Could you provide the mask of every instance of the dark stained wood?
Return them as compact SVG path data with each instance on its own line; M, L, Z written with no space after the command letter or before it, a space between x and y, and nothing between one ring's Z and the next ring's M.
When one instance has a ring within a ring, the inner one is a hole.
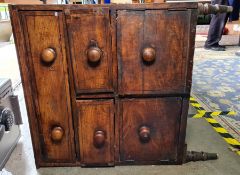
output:
M186 74L186 79L187 83L185 91L188 93L186 94L190 94L191 90L192 80L193 60L195 47L195 38L196 30L197 20L194 20L197 18L198 14L198 12L194 10L188 10L188 12L191 16L190 21L190 27L188 29L187 33L189 33L188 44L187 48L188 48L187 54L188 53L186 60L186 64L188 64L186 68L187 69Z
M191 85L195 30L197 15L197 3L166 3L164 4L136 4L82 5L10 5L10 10L24 90L36 163L36 167L67 166L112 166L122 164L182 164L186 149L185 142L187 115Z
M38 124L36 116L36 110L34 106L34 102L32 94L33 94L33 90L31 87L31 82L32 76L30 72L29 70L28 72L28 60L26 59L27 55L27 52L25 46L25 42L24 38L22 25L20 21L20 17L19 13L10 6L9 8L11 17L11 20L14 38L17 52L18 60L21 76L22 82L24 89L24 94L26 105L28 116L30 130L35 158L36 167L39 168L42 160L41 159L41 149L40 144L39 131Z
M189 33L184 32L189 29L188 19L190 14L185 11L156 11L148 10L144 11L118 11L118 43L119 60L121 68L119 70L119 93L124 95L125 94L178 94L185 93L186 82L185 78L187 50ZM147 48L149 56L145 53Z
M142 51L140 46L143 41L144 14L144 11L118 11L117 26L117 41L118 63L118 90L120 94L126 94L125 89L129 91L137 91L142 88L142 83L141 85L143 75L139 68L142 60L141 55Z
M91 100L83 101L79 100L77 102L79 122L78 124L79 134L80 151L81 157L81 161L84 166L95 165L95 166L106 165L113 166L114 164L114 107L113 100L107 100L101 101L103 100L95 101Z
M34 76L32 80L32 85L35 90L34 98L41 136L42 152L43 159L47 161L60 162L73 162L75 158L74 153L75 152L74 148L73 131L72 124L70 100L69 96L68 77L66 70L66 58L62 52L62 41L64 44L64 38L61 37L62 33L60 29L62 26L62 13L54 12L22 12L22 19L24 23L24 31L28 53L29 64L27 66ZM55 60L51 65L47 64L41 60L41 52L47 48L53 48L57 54ZM61 127L63 131L63 135L60 142L55 142L52 138L52 131L56 127Z
M60 29L62 30L64 35L63 36L65 39L65 43L62 43L64 47L63 50L63 54L65 54L67 61L68 68L69 84L70 96L72 111L72 119L74 130L75 156L76 156L77 162L75 162L75 165L80 165L80 159L79 154L80 156L79 148L78 135L76 134L75 133L78 133L78 113L76 105L76 99L77 97L75 91L74 83L73 70L71 69L72 65L70 50L69 46L68 48L69 42L68 34L67 32L66 17L67 16L63 15L63 19L65 19L61 22L63 23L63 28Z
M113 92L113 79L112 75L113 71L112 63L111 50L111 40L109 28L110 27L109 10L108 8L104 8L100 10L98 9L86 10L78 11L66 16L67 18L68 33L70 42L71 53L73 64L73 69L76 92L79 94L84 93L112 92Z
M181 112L181 108L182 102L181 98L154 98L152 99L141 99L123 100L121 101L122 121L122 125L120 131L120 136L121 144L120 142L121 160L124 161L130 162L137 161L135 162L148 161L173 161L173 162L177 160L177 151L178 135L180 123L179 123ZM149 138L145 140L140 139L146 134Z
M54 11L59 10L59 11L67 9L68 10L73 10L90 9L94 7L106 7L118 10L124 9L127 10L136 10L155 9L159 10L170 9L174 9L172 10L181 9L194 9L198 8L198 3L194 2L180 2L182 3L177 2L175 3L157 3L151 4L153 3L141 4L118 4L102 5L104 4L98 5L99 4L91 5L86 5L88 4L82 5L9 5L13 7L13 9L20 10L34 10L47 11L52 10Z
M178 141L178 152L177 163L180 164L184 163L183 161L187 150L186 149L186 145L185 141L186 133L187 122L187 118L186 116L188 115L189 103L189 97L187 98L183 98L182 107L182 111L180 121L180 125Z
M113 66L112 64L113 68L112 67L113 71L113 87L115 91L114 93L117 94L118 90L118 68L117 51L117 46L116 48L117 42L117 37L116 33L117 33L116 25L116 21L117 15L116 11L112 9L110 12L110 30L111 34L110 32L111 38L111 48L112 54Z

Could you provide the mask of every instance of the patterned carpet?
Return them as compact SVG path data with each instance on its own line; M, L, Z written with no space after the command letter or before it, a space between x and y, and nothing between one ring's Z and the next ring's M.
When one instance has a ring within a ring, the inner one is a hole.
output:
M228 131L231 134L238 140L240 140L240 57L232 57L234 58L203 59L195 60L194 64L193 79L192 93L206 106L212 111L236 111L238 115L234 116L221 116L216 118L220 124L222 124Z

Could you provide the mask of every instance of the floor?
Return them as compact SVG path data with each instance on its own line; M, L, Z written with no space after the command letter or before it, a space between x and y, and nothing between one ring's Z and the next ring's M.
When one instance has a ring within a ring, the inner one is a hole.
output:
M158 174L173 175L177 174L186 175L240 175L240 157L229 150L228 146L224 141L212 128L204 119L195 119L189 118L187 128L187 137L186 141L188 145L188 150L214 152L219 154L219 159L205 162L192 162L179 166L119 166L112 168L82 168L78 167L70 168L41 168L37 170L34 163L34 159L28 125L27 117L23 95L22 87L19 85L15 92L19 96L24 124L21 126L22 136L17 146L11 156L4 169L0 171L0 175L52 175L56 174L61 175L114 175L121 175L125 174L130 175L160 175ZM9 77L13 80L15 86L19 81L19 75L15 53L13 45L7 45L8 48L0 47L0 54L1 52L0 62L6 62L9 66L8 68L2 64L0 66L0 76L5 76L9 73ZM195 59L204 59L205 55L218 54L222 56L225 54L235 54L235 51L239 50L239 47L233 46L229 46L226 52L216 52L206 51L202 48L197 48L195 52ZM11 58L3 60L2 53L4 52L6 56ZM4 73L3 67L8 73ZM7 52L6 49L10 49Z

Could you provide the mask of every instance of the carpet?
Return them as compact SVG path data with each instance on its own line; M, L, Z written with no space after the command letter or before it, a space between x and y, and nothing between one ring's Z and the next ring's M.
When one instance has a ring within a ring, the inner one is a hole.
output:
M233 111L237 112L237 116L222 116L216 117L216 120L234 137L240 142L240 57L236 57L232 58L216 59L218 58L210 59L204 59L196 60L194 63L193 75L192 94L199 99L199 103L203 104L212 111Z

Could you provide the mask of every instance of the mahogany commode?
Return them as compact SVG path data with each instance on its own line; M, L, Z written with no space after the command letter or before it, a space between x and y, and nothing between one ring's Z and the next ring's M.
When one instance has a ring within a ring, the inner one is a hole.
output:
M10 10L18 57L21 73L35 157L37 167L52 166L112 166L120 164L183 164L186 149L185 142L186 123L191 83L195 32L198 10L198 3L164 3L162 4L123 4L101 5L10 5Z

